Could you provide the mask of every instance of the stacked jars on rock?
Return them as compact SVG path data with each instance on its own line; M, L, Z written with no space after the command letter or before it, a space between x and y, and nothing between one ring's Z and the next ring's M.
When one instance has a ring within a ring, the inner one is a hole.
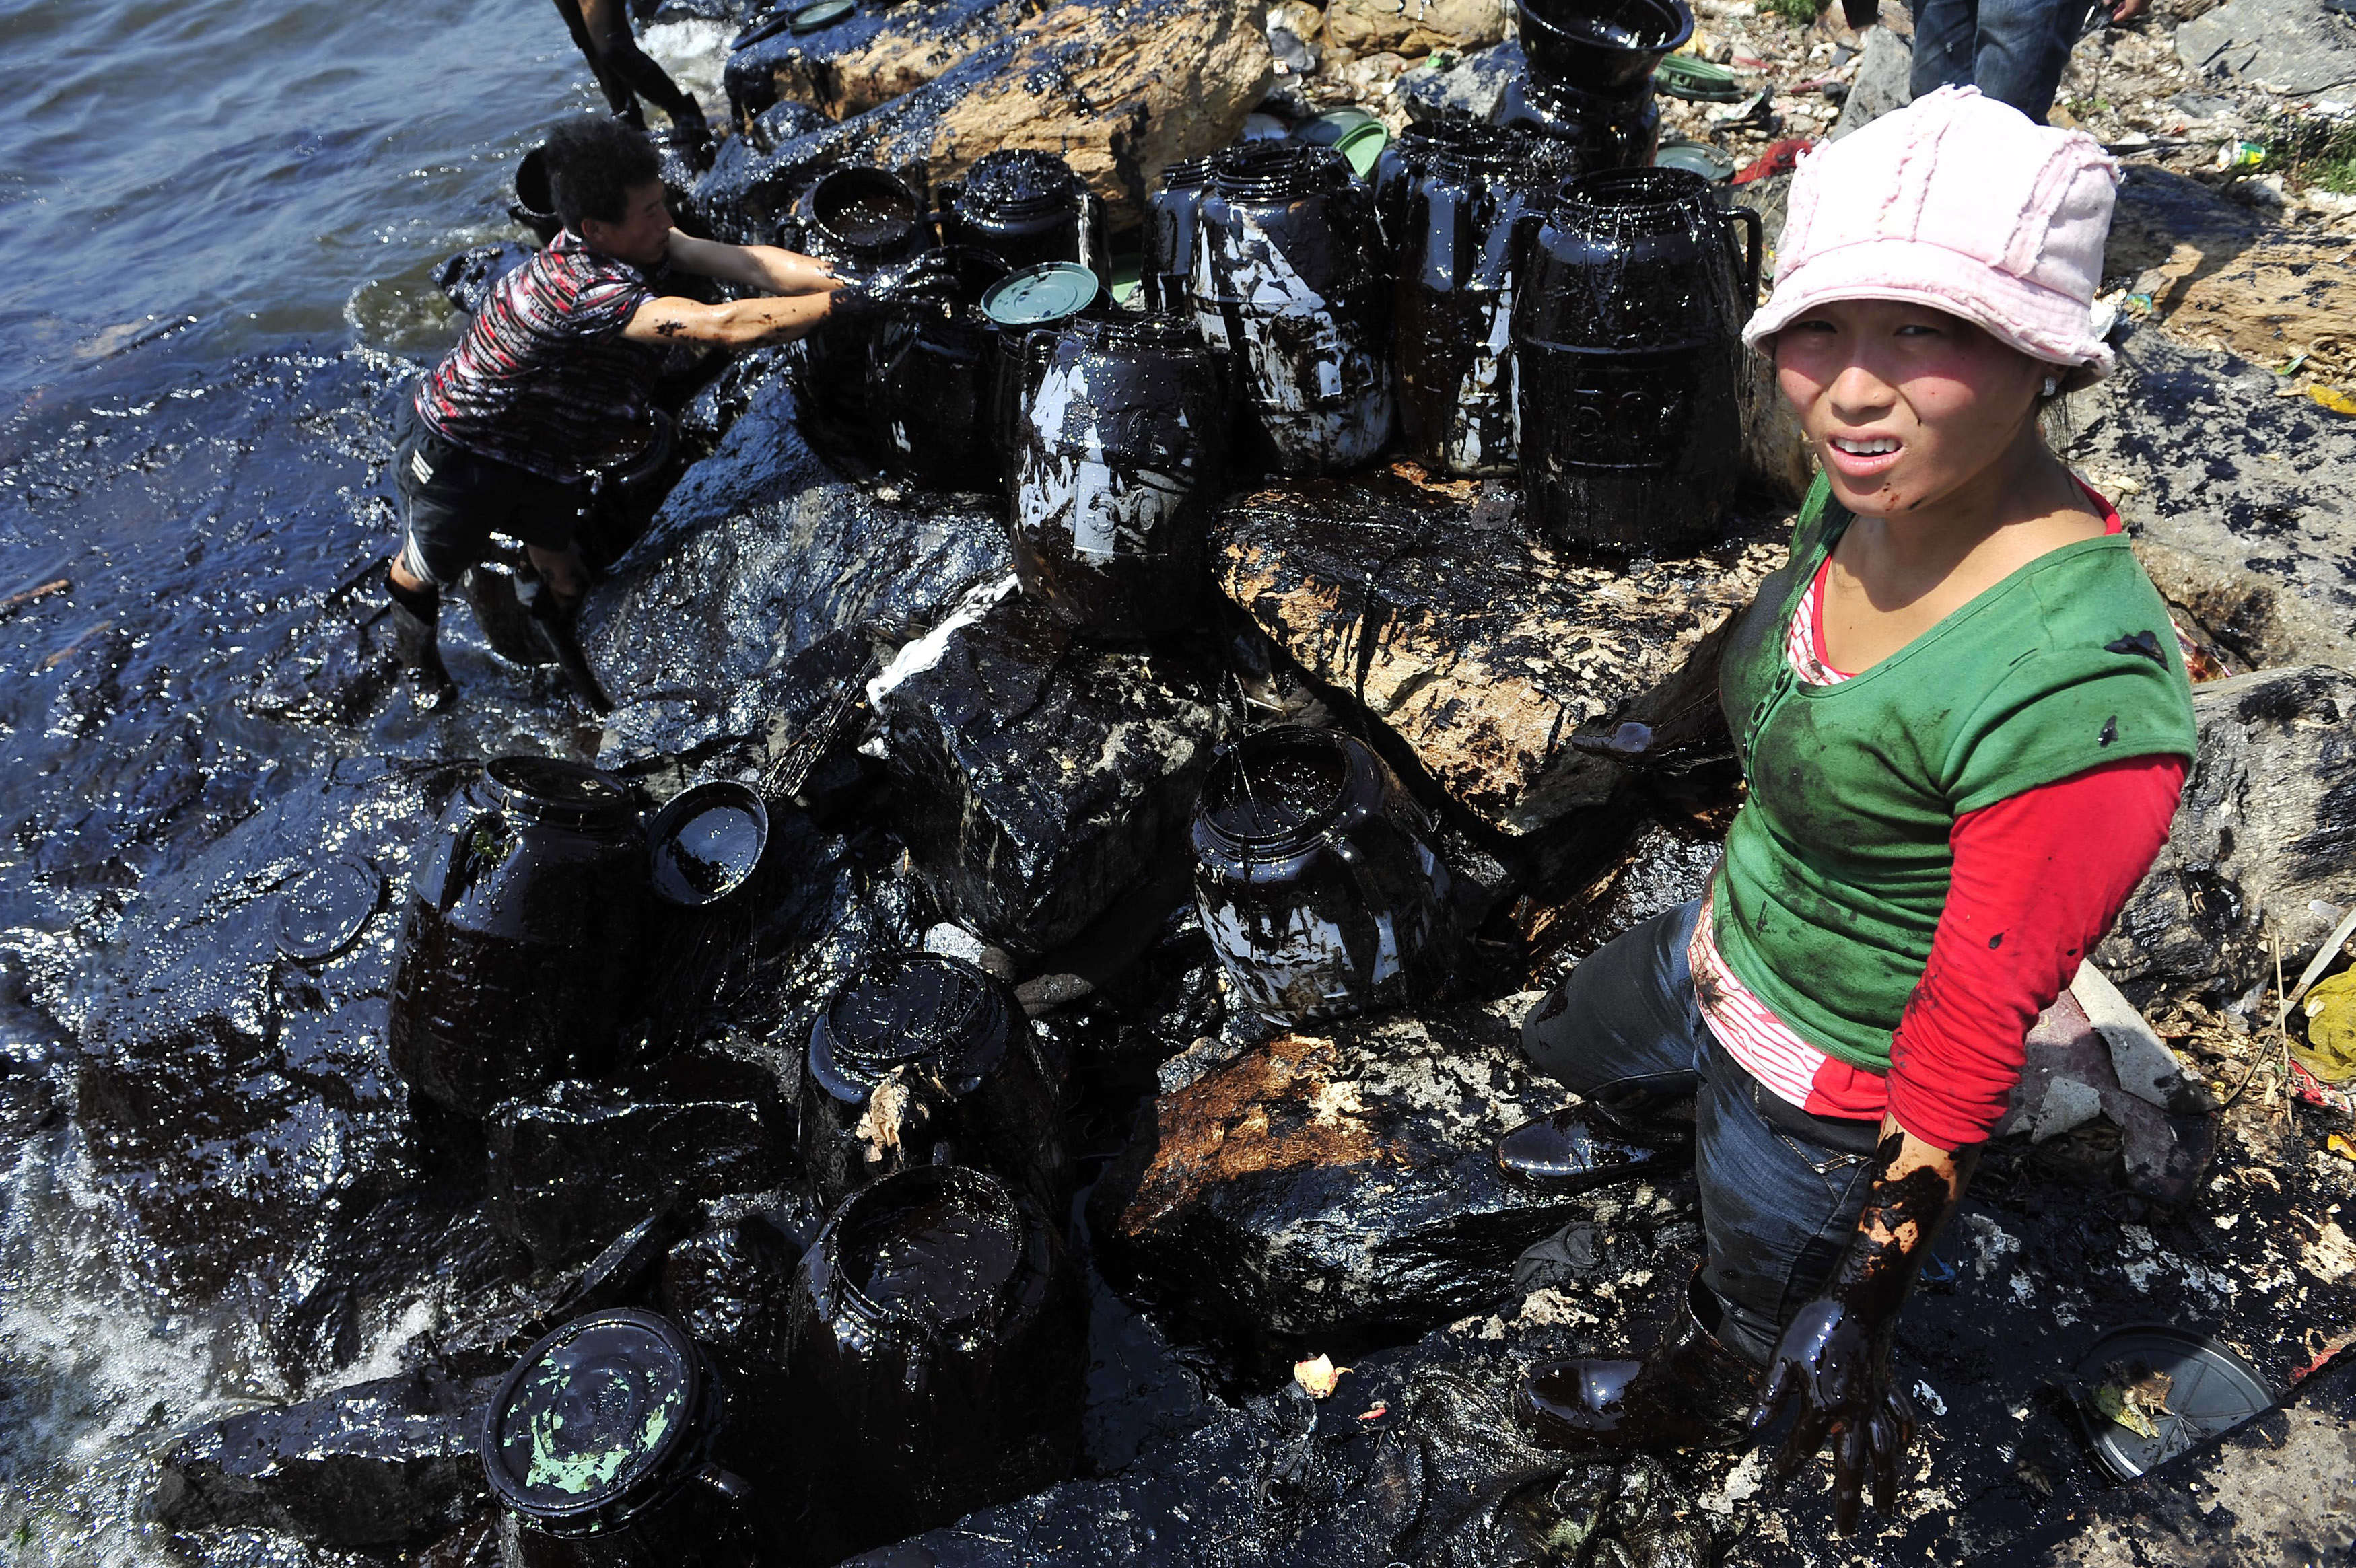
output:
M1430 1000L1444 992L1457 947L1448 871L1433 848L1430 821L1378 757L1360 741L1342 731L1290 726L1253 732L1224 753L1206 778L1193 825L1196 901L1204 927L1242 1004L1273 1022L1292 1026Z
M1510 320L1525 248L1560 182L1565 159L1546 137L1466 125L1449 137L1409 149L1376 194L1397 249L1398 272L1395 310L1400 419L1407 446L1427 468L1460 476L1513 473L1515 462Z
M453 801L422 847L400 941L388 1017L388 1050L393 1067L416 1091L450 1110L478 1118L501 1101L536 1092L562 1077L599 1075L616 1066L623 1025L637 1008L648 888L648 842L632 796L617 780L584 765L548 758L509 757L488 763L480 780Z
M1516 0L1520 38L1527 62L1526 74L1509 84L1492 117L1499 124L1522 125L1571 143L1584 169L1647 166L1657 148L1660 116L1654 97L1653 71L1661 59L1690 39L1696 24L1685 0Z
M1186 316L1125 314L1070 322L1060 335L1028 397L1016 464L1012 539L1014 563L1025 593L1042 600L1059 618L1108 637L1140 636L1185 626L1195 620L1205 574L1208 527L1223 495L1226 400L1219 368Z
M1390 280L1370 196L1340 154L1330 148L1274 141L1245 144L1220 155L1199 210L1193 294L1199 328L1215 351L1226 358L1247 411L1247 437L1260 464L1289 475L1337 471L1369 462L1388 441L1394 416L1388 347Z
M1148 197L1141 274L1141 293L1149 311L1192 313L1191 277L1196 248L1199 208L1209 184L1215 160L1208 156L1174 162L1164 172L1160 187Z
M1742 434L1739 403L1740 331L1754 304L1762 239L1758 215L1746 208L1721 210L1702 176L1657 167L1592 174L1571 182L1532 243L1528 271L1516 300L1512 332L1522 481L1528 512L1566 545L1633 553L1687 549L1717 541L1738 478ZM1737 226L1748 229L1747 251L1734 236Z

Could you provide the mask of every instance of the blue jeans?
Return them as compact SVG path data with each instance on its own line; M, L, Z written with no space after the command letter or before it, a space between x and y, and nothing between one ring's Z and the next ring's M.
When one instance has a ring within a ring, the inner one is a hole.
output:
M2072 50L2090 14L2087 0L1911 0L1915 27L1911 79L1912 95L1918 100L1945 84L1976 84L1986 96L2008 103L2040 124L2045 122Z
M1702 1019L1686 954L1700 906L1694 901L1635 927L1586 960L1524 1020L1523 1048L1534 1063L1585 1097L1637 1120L1665 1101L1695 1097L1695 1148L1707 1256L1698 1282L1720 1311L1712 1330L1722 1342L1764 1365L1786 1322L1821 1288L1850 1241L1869 1189L1879 1123L1812 1116L1775 1096L1727 1052Z

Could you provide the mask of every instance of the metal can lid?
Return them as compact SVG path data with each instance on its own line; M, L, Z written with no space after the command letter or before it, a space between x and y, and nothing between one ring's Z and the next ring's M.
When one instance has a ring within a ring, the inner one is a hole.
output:
M792 13L789 27L796 34L808 34L833 25L851 16L856 9L855 0L816 0L816 3L803 6Z
M1056 261L1032 266L1012 273L996 283L981 296L981 310L994 323L1002 326L1034 326L1069 317L1095 304L1100 287L1093 270L1075 262Z

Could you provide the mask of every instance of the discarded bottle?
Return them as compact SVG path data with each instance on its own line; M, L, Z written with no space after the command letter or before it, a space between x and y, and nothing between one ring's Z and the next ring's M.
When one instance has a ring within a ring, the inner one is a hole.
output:
M894 1174L848 1199L821 1232L797 1274L790 1332L795 1403L809 1429L827 1435L813 1458L845 1554L942 1525L977 1508L1023 1496L1072 1474L1087 1356L1085 1305L1043 1209L991 1175L957 1166L927 1166Z
M1531 80L1605 98L1626 100L1651 90L1650 77L1662 59L1686 43L1693 34L1695 19L1685 0L1515 0L1520 36Z
M507 757L486 765L480 784L460 794L419 849L388 1011L388 1049L393 1067L414 1089L449 1108L477 1118L503 1100L536 1092L562 1077L595 1077L612 1069L623 1026L637 999L648 880L647 841L630 795L616 780L584 765L547 758Z
M1530 246L1528 272L1517 294L1512 329L1520 461L1526 507L1555 537L1571 546L1633 552L1692 548L1716 541L1738 477L1742 432L1739 406L1740 330L1755 301L1762 235L1756 212L1718 208L1708 181L1689 171L1658 168L1593 173L1571 182ZM1734 240L1738 222L1749 229L1747 256Z
M1017 464L1012 536L1014 565L1025 593L1041 599L1059 618L1110 636L1141 636L1194 624L1205 575L1209 522L1224 494L1224 429L1227 408L1217 367L1187 316L1125 315L1072 322L1061 335L1033 391Z
M1190 313L1193 308L1190 283L1196 246L1199 208L1210 179L1214 158L1201 157L1173 163L1164 172L1161 187L1148 197L1141 274L1142 301L1149 311Z
M995 331L979 304L987 288L1007 273L994 255L960 244L929 251L910 264L905 282L876 325L868 357L868 398L872 421L885 464L895 475L916 483L965 490L996 488L1003 471L991 422L991 383L995 364Z
M1220 155L1201 208L1192 289L1199 328L1213 348L1228 360L1248 413L1256 457L1280 472L1301 474L1352 468L1373 458L1389 439L1395 411L1387 357L1389 279L1369 195L1336 150L1291 142L1254 142Z
M501 1509L501 1561L517 1568L749 1568L758 1551L747 1482L721 1465L719 1449L728 1426L727 1395L712 1363L675 1323L655 1312L617 1308L573 1319L531 1346L485 1409L479 1450L492 1496Z
M1102 283L1109 283L1105 208L1063 158L1053 153L1026 149L1003 149L984 155L969 168L962 182L940 187L942 238L945 243L971 245L990 251L1015 270L1052 261L1073 261L1091 267Z
M1468 126L1447 142L1434 144L1398 173L1395 224L1399 236L1395 320L1402 432L1408 448L1428 469L1460 475L1505 475L1515 469L1515 424L1509 326L1523 251L1561 182L1558 170L1575 160L1558 155L1547 138Z
M865 965L813 1023L800 1091L800 1149L804 1172L820 1203L829 1207L861 1187L901 1168L952 1159L995 1172L1053 1206L1065 1198L1066 1171L1057 1093L1039 1059L1028 1019L1008 987L969 962L944 955L907 950L885 955Z
M1376 755L1359 740L1340 731L1286 725L1247 735L1214 763L1194 816L1195 895L1203 924L1242 1003L1277 1024L1292 1026L1430 1000L1445 989L1458 934L1448 904L1450 876L1432 847L1430 821Z

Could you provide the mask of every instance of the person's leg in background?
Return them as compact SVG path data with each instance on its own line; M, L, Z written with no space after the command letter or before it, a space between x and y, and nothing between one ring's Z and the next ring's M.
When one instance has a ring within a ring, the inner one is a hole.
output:
M2012 105L2039 124L2046 122L2071 53L2090 15L2086 0L1978 0L1978 36L1971 79L1984 94Z
M615 70L583 10L584 0L553 0L575 44L588 64L613 113L628 123L643 128L643 117L630 84Z
M705 132L708 125L700 105L638 47L631 28L625 0L573 0L580 7L583 28L596 48L601 83L608 72L637 95L659 108L677 127L696 132Z
M466 481L465 455L434 440L412 413L394 459L394 475L402 523L400 541L386 569L397 657L409 673L422 707L439 708L457 694L438 650L438 619L443 589L453 586L487 547L489 531L473 507Z
M1910 81L1912 98L1920 99L1945 85L1972 84L1978 45L1979 0L1912 0L1914 28Z

